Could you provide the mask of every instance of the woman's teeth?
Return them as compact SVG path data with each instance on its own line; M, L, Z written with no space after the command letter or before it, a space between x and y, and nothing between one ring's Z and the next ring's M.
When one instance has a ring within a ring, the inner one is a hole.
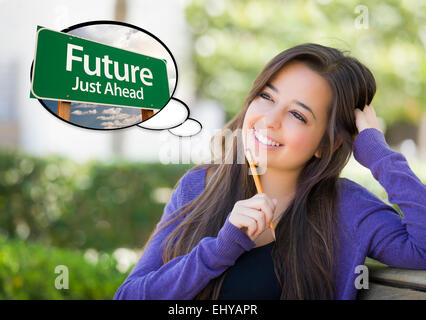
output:
M268 139L264 136L259 133L255 130L254 133L257 139L264 144L274 146L279 146L281 145Z

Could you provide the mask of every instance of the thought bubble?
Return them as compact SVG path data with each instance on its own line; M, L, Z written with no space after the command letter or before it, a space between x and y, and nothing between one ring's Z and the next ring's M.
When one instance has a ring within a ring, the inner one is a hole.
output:
M202 130L202 125L196 120L189 117L189 109L183 101L172 97L168 104L161 110L152 117L137 125L143 129L160 130L168 129L168 131L174 135L187 137L198 134Z
M71 26L59 32L43 27L38 28L37 35L40 42L40 32L53 34L52 39L56 40L53 36L63 37L64 44L60 47L63 55L58 65L63 75L45 79L53 88L59 82L55 79L67 80L69 84L65 89L65 94L55 96L37 95L34 85L33 69L39 70L44 57L34 60L31 70L31 97L36 98L51 113L68 123L88 129L103 130L111 130L127 128L136 125L147 130L168 130L175 135L188 136L196 134L203 128L198 121L189 118L190 110L183 102L173 96L177 86L178 74L176 62L171 52L163 42L154 35L143 29L127 23L112 21L91 21ZM166 92L167 96L149 91L154 83L154 75L148 67L144 67L144 63L164 70L163 74L167 76L165 83L161 75L158 79L163 82L161 92ZM106 94L120 98L124 97L122 103L116 104L119 99L110 101L106 98ZM73 67L76 71L71 82L66 71L73 71ZM124 87L140 83L141 90ZM134 64L129 63L124 57L133 57ZM97 44L103 49L96 55L95 51ZM139 104L133 101L127 102L131 100L140 99ZM66 70L61 70L62 65L66 66ZM36 57L40 57L36 47ZM92 99L88 93L95 95ZM104 54L111 50L110 55ZM103 98L98 101L98 95ZM100 79L104 81L94 82Z
M194 119L190 118L188 118L183 124L167 131L177 136L181 136L185 137L192 136L197 134L201 131L202 127L201 123Z
M188 107L184 103L178 99L172 97L168 104L159 111L153 116L140 124L138 126L145 129L157 130L161 130L174 128L181 125L188 119L190 111Z

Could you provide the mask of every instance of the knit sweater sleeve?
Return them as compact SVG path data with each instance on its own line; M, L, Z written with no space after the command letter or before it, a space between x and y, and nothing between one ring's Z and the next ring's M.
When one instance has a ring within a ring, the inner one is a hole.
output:
M403 217L392 207L386 204L371 192L359 185L353 187L348 198L350 203L347 209L352 211L354 233L357 240L365 250L368 256L390 266L403 268L420 269L426 269L426 187L412 171L403 155L389 148L381 131L374 128L369 128L360 132L354 141L354 157L361 164L369 169L374 177L383 187L387 192L389 202L398 206L402 213Z
M205 237L187 254L175 258L163 264L162 257L164 246L163 241L167 236L182 220L177 221L155 233L151 240L147 245L140 259L132 271L113 296L115 300L123 299L178 300L193 299L208 283L212 279L217 277L234 264L236 260L242 253L251 249L255 244L244 232L229 222L229 213L228 218L216 237ZM173 192L170 200L165 207L162 217L156 228L156 232L172 216L173 212L186 203L186 194L192 194L200 188L199 177L191 170L183 176L178 186Z

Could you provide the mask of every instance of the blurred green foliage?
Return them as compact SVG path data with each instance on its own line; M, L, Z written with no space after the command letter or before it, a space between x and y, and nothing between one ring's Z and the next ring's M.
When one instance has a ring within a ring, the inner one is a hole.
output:
M375 0L364 3L354 0L343 1L313 0L298 1L294 0L268 1L246 0L188 0L185 12L195 45L192 59L196 66L196 87L200 96L217 100L223 104L229 120L240 110L255 78L266 64L278 53L288 48L302 43L311 42L333 47L346 51L370 68L376 78L378 90L373 102L378 115L389 125L398 120L404 120L417 125L426 107L426 57L424 53L426 45L426 1L381 1Z
M164 165L157 163L113 162L95 161L79 164L71 160L55 156L40 158L13 151L0 151L0 228L0 234L11 239L22 239L62 248L81 249L111 250L119 247L134 248L142 248L162 214L165 206L176 183L195 164L177 165ZM368 169L354 161L347 164L341 175L362 185L389 204L386 191L374 178ZM409 164L414 173L426 183L426 164L410 160Z
M28 243L22 240L6 240L4 236L0 236L0 299L82 299L86 300L97 299L112 299L117 289L123 283L130 270L122 274L116 269L117 261L110 253L102 252L97 263L92 263L85 259L83 253L77 251L54 248L32 243ZM58 265L65 265L68 269L68 289L55 289L55 279L62 274L54 272Z
M12 151L1 151L0 156L0 228L0 234L10 238L19 238L64 248L80 249L85 248L94 248L98 250L107 250L122 247L138 248L143 246L162 214L172 190L179 179L192 165L164 165L160 163L136 163L122 162L110 163L95 161L79 164L65 158L55 157L39 158Z

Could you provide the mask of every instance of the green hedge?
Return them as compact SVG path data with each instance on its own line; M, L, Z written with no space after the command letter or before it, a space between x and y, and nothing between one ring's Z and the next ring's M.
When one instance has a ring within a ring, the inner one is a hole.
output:
M14 151L0 151L0 233L11 239L20 238L58 247L75 249L94 248L98 250L108 250L120 247L142 247L162 214L167 200L159 201L155 191L165 187L169 194L181 176L194 165L164 165L160 163L102 162L96 161L80 164L65 158L55 157L38 158Z
M116 268L117 262L112 253L102 252L96 264L85 259L82 252L75 250L65 250L19 240L6 240L5 237L0 237L0 299L112 299L116 291L126 278L131 269L124 273L120 273ZM55 268L59 265L67 266L69 275L68 289L56 289L55 280L61 273L55 273Z
M160 163L110 162L93 161L83 164L79 164L68 159L57 157L39 158L12 151L0 151L0 233L11 239L20 238L56 247L77 249L94 248L98 250L111 250L119 247L142 248L163 212L168 196L159 201L155 195L157 190L163 188L170 193L178 180L194 164L180 165L164 165ZM342 174L366 187L387 203L387 193L374 178L369 170L357 164L347 165ZM411 169L422 181L426 183L426 163L410 162Z

